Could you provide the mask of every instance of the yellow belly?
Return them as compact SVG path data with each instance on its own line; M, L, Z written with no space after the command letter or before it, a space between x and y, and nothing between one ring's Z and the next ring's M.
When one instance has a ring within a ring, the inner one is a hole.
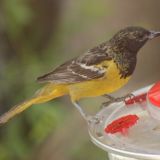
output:
M102 95L111 93L119 89L124 85L127 83L130 78L131 77L124 78L120 78L121 74L120 76L119 71L115 63L112 62L114 61L107 61L104 63L108 63L106 64L108 67L105 76L102 78L88 81L75 84L72 84L68 86L69 92L72 100L75 101L85 97L89 97L100 96Z

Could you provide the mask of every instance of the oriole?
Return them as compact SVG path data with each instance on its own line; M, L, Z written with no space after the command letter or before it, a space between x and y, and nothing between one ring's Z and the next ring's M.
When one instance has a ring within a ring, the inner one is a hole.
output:
M87 52L80 56L72 59L61 65L51 72L44 75L38 78L38 82L43 82L48 83L43 88L36 92L36 94L30 99L26 101L21 104L14 107L0 117L0 124L7 122L10 119L17 114L23 111L32 105L35 104L43 103L58 97L69 94L73 103L76 105L84 117L86 115L76 102L82 98L98 96L111 93L117 90L127 83L134 71L136 64L137 58L137 53L142 46L149 40L155 37L160 36L160 32L158 32L147 30L141 27L128 27L121 30L116 34L109 40L91 49Z

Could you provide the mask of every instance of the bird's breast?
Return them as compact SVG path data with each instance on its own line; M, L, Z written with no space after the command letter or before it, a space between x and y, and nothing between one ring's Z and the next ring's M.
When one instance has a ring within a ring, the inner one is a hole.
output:
M72 98L72 100L77 100L85 97L89 97L100 96L102 95L111 93L119 89L127 83L130 78L131 77L122 78L120 74L120 71L117 66L114 62L114 61L105 61L100 65L104 65L108 66L106 70L105 74L102 78L90 80L90 81L83 82L75 84L68 85L70 93Z

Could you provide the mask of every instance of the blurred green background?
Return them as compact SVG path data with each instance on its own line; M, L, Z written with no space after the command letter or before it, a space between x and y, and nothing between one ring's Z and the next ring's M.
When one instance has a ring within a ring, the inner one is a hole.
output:
M51 70L58 65L71 58L84 52L95 45L108 39L118 30L129 25L139 25L151 29L160 30L160 23L159 19L160 15L160 1L154 0L153 1L139 0L130 1L126 0L121 1L117 0L32 0L1 0L0 3L0 113L2 114L14 105L33 95L36 90L43 85L35 83L36 77ZM107 157L105 152L99 149L90 142L86 124L71 103L68 97L64 97L44 104L34 106L15 118L5 125L0 127L0 160L51 160L55 159L64 160L75 160L90 159L95 160L100 159L104 160ZM134 76L127 86L120 90L117 94L123 93L124 94L154 82L160 79L160 74L159 70L160 66L160 40L156 39L146 45L140 52L137 67Z

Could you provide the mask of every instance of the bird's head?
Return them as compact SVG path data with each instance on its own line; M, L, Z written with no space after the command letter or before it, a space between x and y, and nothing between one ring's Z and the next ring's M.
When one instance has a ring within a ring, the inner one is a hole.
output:
M160 36L160 32L148 30L141 27L137 27L133 26L131 27L127 27L121 30L113 36L113 38L109 41L112 43L119 49L123 51L128 51L133 53L137 53L139 50L147 41L159 36Z

